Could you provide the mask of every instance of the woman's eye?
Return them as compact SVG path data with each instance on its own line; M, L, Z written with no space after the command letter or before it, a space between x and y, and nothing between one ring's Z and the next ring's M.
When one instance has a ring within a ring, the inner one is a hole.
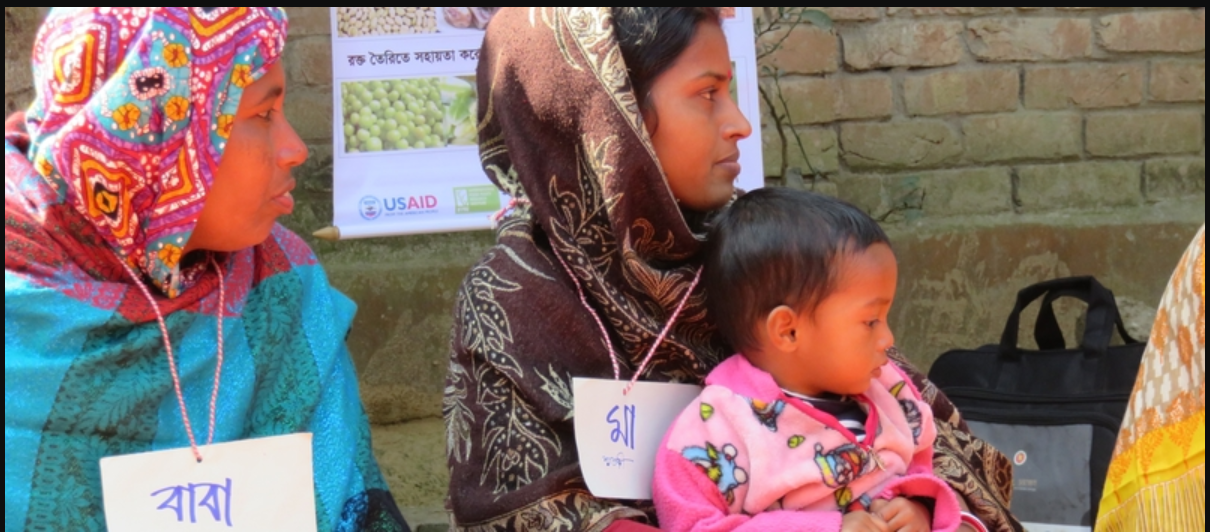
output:
M710 101L714 101L718 92L717 89L711 88L703 93L702 96L706 99Z
M269 120L271 119L274 112L274 109L270 109L257 115L260 118L265 120Z
M872 329L877 327L881 322L881 320L872 320L874 321L870 321L866 322L867 327L868 327Z

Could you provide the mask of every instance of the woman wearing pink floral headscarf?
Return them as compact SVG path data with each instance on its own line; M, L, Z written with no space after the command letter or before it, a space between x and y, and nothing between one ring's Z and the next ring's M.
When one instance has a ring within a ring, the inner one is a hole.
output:
M312 432L318 530L407 531L374 460L352 366L344 342L355 306L332 288L307 245L275 222L293 209L291 169L305 161L307 150L281 112L285 88L281 59L287 23L281 8L98 7L54 9L42 27L33 54L37 99L26 115L7 121L5 147L5 530L105 530L99 461L109 457L235 441Z

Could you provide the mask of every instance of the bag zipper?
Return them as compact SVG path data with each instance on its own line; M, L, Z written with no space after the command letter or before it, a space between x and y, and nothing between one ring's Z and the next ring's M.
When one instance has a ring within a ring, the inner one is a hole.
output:
M1072 413L1068 412L1045 414L1047 413L998 410L982 408L959 409L960 414L969 421L997 424L1044 426L1093 425L1109 429L1116 434L1121 428L1122 422L1107 414L1099 413Z
M1124 393L1077 396L1044 396L992 391L983 388L963 387L952 387L941 390L947 397L965 399L990 400L1031 404L1056 403L1099 403L1119 401L1126 402L1130 400L1130 393Z

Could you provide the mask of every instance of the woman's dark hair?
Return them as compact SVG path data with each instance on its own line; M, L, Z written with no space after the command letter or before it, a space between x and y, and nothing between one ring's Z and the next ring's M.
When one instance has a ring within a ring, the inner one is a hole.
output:
M655 79L668 70L689 45L696 33L699 24L706 22L721 24L721 16L718 7L611 7L615 32L636 95L642 108L647 111L647 99Z
M725 340L739 352L749 351L757 346L757 325L765 320L769 312L782 305L812 313L835 289L840 260L843 256L864 251L878 243L889 244L889 239L876 221L859 209L841 200L809 192L783 188L763 188L742 196L718 216L711 231L703 276L708 306Z

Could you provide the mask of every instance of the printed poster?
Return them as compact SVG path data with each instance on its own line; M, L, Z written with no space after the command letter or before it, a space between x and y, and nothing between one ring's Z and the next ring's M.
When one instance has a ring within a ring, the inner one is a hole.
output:
M479 101L475 73L485 29L498 7L332 7L334 98L334 224L343 239L491 229L493 216L509 201L489 180L479 164L476 120ZM736 71L735 95L744 114L753 122L754 135L740 144L743 171L736 186L750 190L763 186L758 79L751 8L722 8Z

